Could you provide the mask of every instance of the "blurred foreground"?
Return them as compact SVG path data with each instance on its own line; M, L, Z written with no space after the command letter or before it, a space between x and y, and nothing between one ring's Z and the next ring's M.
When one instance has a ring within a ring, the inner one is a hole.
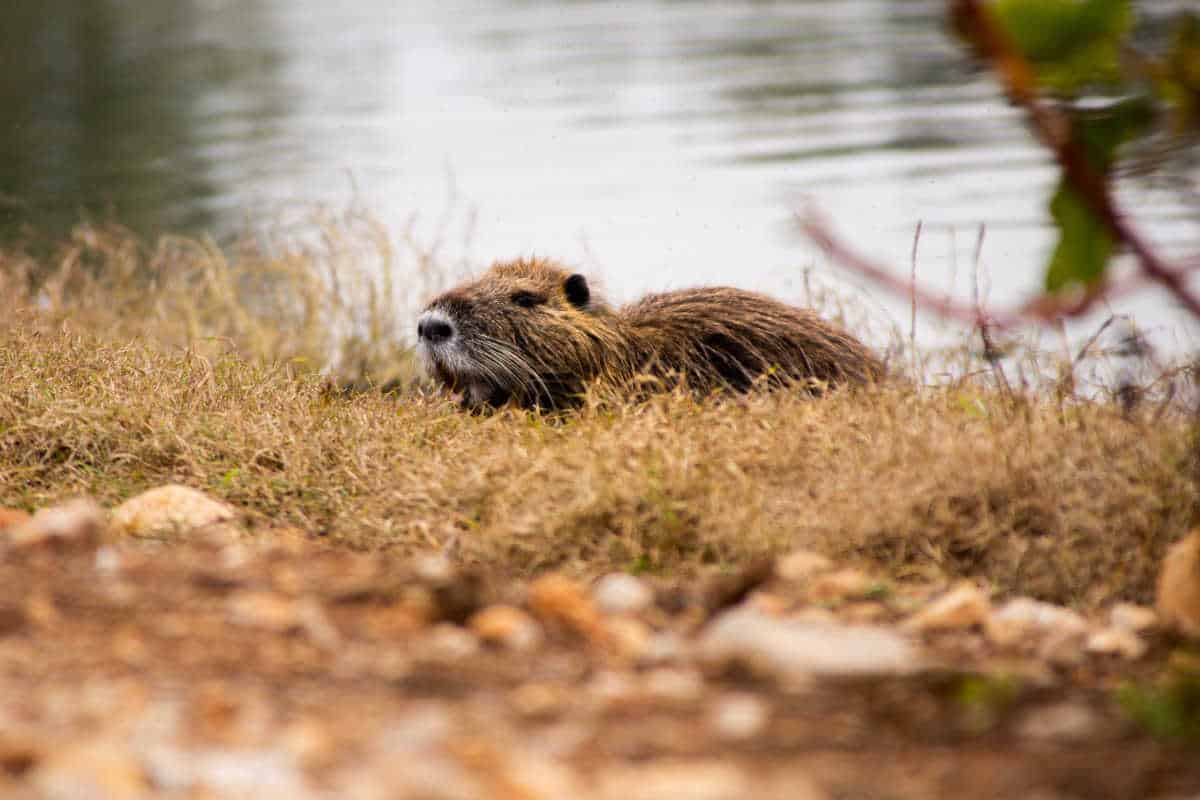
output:
M936 385L911 376L875 390L806 401L780 393L704 403L674 395L635 405L598 401L561 418L511 411L470 417L419 383L404 345L410 308L452 276L425 249L398 249L374 229L330 225L302 244L260 244L228 252L185 239L147 247L119 232L83 229L52 258L0 253L6 317L0 335L0 506L15 510L0 525L0 697L0 790L9 797L801 798L896 797L1183 798L1200 790L1195 720L1200 713L1200 655L1150 610L1162 555L1197 522L1198 450L1186 370L1164 370L1128 392L1077 397L1066 365L1053 382L1003 380L967 348L938 360ZM208 494L188 507L224 509L202 525L171 509L165 528L127 502L162 484L183 484ZM413 284L358 280L373 258L422 277ZM23 522L15 511L44 509L83 494L114 513L85 504Z

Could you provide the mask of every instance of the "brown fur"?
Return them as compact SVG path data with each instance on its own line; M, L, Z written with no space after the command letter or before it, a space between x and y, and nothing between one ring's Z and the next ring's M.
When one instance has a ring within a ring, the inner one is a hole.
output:
M790 306L759 294L726 287L698 288L650 295L616 310L590 290L585 279L547 261L532 259L497 264L477 279L445 293L429 303L419 328L420 350L432 375L453 391L462 391L464 405L499 405L511 399L524 406L558 407L568 404L594 382L623 387L635 385L668 390L684 380L690 389L703 395L723 388L746 392L758 383L799 385L812 392L826 385L873 382L883 376L881 361L856 338L808 310ZM439 329L448 339L435 342L431 334L436 323L453 327Z

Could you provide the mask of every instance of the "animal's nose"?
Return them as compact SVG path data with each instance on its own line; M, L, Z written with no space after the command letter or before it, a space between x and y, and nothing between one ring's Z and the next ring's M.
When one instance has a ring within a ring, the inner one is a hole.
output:
M431 344L435 344L446 341L452 337L454 332L453 326L444 320L434 319L419 321L417 330L418 334L418 338L426 341Z

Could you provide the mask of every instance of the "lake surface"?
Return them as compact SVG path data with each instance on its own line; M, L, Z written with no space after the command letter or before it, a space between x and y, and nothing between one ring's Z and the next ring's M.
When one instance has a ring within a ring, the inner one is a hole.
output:
M897 0L668 2L658 1L404 0L7 0L0 19L0 229L63 229L84 214L111 216L144 232L181 231L226 237L267 220L300 216L314 205L365 207L396 231L411 223L426 238L447 225L445 239L477 264L533 252L567 261L600 275L614 298L626 299L651 289L721 281L801 300L804 271L866 301L907 329L907 304L845 276L793 231L792 212L815 203L853 245L907 273L914 228L923 221L919 275L934 286L969 293L976 231L985 222L981 286L992 302L1007 303L1036 285L1053 239L1044 211L1055 173L989 78L975 69L942 27L943 3ZM1151 237L1171 254L1200 253L1200 165L1186 154L1168 182L1124 181L1121 196ZM1168 298L1152 291L1122 304L1167 347L1193 346L1195 333L1179 325Z

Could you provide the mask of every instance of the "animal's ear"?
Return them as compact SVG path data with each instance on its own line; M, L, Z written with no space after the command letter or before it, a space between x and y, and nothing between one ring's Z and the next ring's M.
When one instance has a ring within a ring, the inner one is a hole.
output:
M588 286L586 278L581 274L572 274L564 281L564 288L566 296L569 302L576 307L581 308L587 305L590 299L590 290Z

